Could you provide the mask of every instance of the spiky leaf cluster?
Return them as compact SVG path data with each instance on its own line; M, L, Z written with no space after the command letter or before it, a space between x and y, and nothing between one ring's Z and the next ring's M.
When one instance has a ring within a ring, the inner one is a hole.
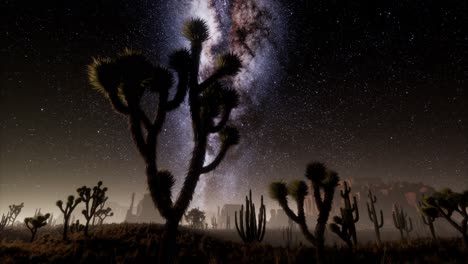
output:
M209 31L208 27L206 23L203 19L196 18L192 18L192 19L188 21L184 24L183 33L184 37L188 40L193 43L200 44L205 41L209 38Z

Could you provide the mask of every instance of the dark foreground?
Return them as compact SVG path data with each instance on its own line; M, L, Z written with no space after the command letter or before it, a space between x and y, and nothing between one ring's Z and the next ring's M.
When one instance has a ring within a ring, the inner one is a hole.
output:
M5 230L1 236L0 247L0 263L4 264L13 263L122 263L157 263L156 255L161 228L159 225L136 224L111 224L93 229L90 239L84 239L81 234L72 234L69 242L60 241L60 227L54 227L38 231L38 239L32 243L27 242L29 234L22 228ZM271 246L265 243L248 245L235 242L220 240L199 232L182 229L178 238L179 252L176 263L310 263L315 263L313 249L304 244L291 249ZM325 263L468 263L468 252L464 249L461 239L445 239L438 242L433 242L428 239L419 239L406 242L386 242L381 248L373 244L361 245L352 251L342 247L336 246L327 248L326 259Z

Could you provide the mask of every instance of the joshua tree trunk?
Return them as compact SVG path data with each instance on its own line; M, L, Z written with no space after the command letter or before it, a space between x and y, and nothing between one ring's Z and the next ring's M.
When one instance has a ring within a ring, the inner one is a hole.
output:
M33 242L37 231L30 231L32 232L32 236L31 237L30 242Z
M178 231L178 222L174 222L168 220L165 225L164 228L160 242L161 243L159 249L159 263L174 263L174 259L176 255L176 239Z
M67 236L68 224L69 219L65 218L64 222L63 233L63 239L64 241L67 240Z

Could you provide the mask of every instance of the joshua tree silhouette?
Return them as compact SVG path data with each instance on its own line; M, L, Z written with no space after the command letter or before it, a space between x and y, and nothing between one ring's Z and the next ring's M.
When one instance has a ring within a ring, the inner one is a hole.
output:
M308 165L305 176L311 181L313 192L313 197L319 211L315 232L311 232L307 226L304 208L304 201L305 197L308 193L308 189L307 184L303 181L294 181L287 186L282 182L274 182L270 184L270 195L272 199L276 200L283 209L288 217L298 224L305 237L316 249L316 253L317 263L323 263L324 239L324 233L332 205L335 189L339 182L339 178L336 172L327 169L323 163L314 162ZM289 194L297 203L297 214L289 207L287 197Z
M159 263L170 263L175 255L176 237L179 223L191 201L200 176L214 170L221 162L230 148L238 143L239 134L237 129L227 125L232 109L238 105L238 93L234 90L223 86L220 82L224 77L237 75L241 68L241 62L237 55L229 53L219 56L215 69L211 76L200 83L199 78L200 57L204 42L209 38L209 32L205 21L198 19L192 19L185 24L183 34L190 42L190 50L184 49L176 51L169 56L169 66L178 76L177 88L173 99L169 99L169 91L173 85L173 73L162 66L156 66L149 62L141 53L127 49L114 59L106 58L97 58L89 67L89 78L93 87L104 94L117 112L128 117L133 138L139 152L146 162L146 176L151 196L160 213L166 220L159 251ZM159 168L157 161L157 151L158 137L168 113L178 108L183 102L187 93L193 132L193 149L189 167L180 192L176 199L172 200L172 191L175 181L174 177L170 171ZM205 164L209 135L217 135L221 143L220 151L211 163ZM144 95L151 92L158 94L157 107L152 115L148 115L141 107L141 100Z

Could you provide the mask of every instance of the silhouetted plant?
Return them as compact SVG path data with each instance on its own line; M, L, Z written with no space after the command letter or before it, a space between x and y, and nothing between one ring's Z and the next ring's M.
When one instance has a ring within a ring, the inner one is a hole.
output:
M266 224L266 211L265 206L263 203L263 194L261 197L261 201L257 222L256 214L255 205L252 200L252 193L249 189L249 196L245 198L246 202L245 207L245 215L244 212L244 207L242 204L239 214L239 222L237 216L237 211L235 211L235 223L236 229L239 235L244 243L250 243L256 241L260 242L264 239Z
M83 224L80 224L79 220L75 220L77 221L72 221L70 225L70 233L78 233L83 231L85 227Z
M211 219L211 224L213 229L217 229L217 220L216 216L212 216Z
M112 212L111 213L112 209L109 207L105 208L107 209L99 209L95 214L98 219L98 224L101 225L102 225L107 217L111 217L115 214Z
M10 216L10 212L8 212L7 215L3 214L2 213L2 217L0 221L0 233L4 230L8 223Z
M376 209L375 208L375 204L377 200L376 196L372 194L372 192L370 188L368 191L368 197L367 208L370 221L373 222L374 228L376 235L377 241L380 246L381 242L380 233L380 228L382 228L384 223L383 212L384 211L380 210L380 223L377 217Z
M33 242L37 232L39 228L43 227L43 226L47 225L47 220L50 216L50 214L48 213L44 215L39 214L33 217L28 217L24 219L25 224L26 226L30 231L32 235L31 238L30 242Z
M185 220L189 223L190 227L194 228L203 229L205 218L206 218L205 213L197 208L194 208L190 210L185 214Z
M467 212L468 204L468 190L466 190L461 193L457 193L447 188L428 196L425 202L429 205L435 208L441 216L445 218L456 230L462 234L463 240L466 248L468 246L468 210ZM456 212L458 216L454 214Z
M226 224L225 228L226 230L230 230L230 217L227 213L226 218Z
M346 181L344 183L344 189L339 191L344 202L344 208L340 208L341 217L337 216L333 217L334 223L330 223L330 230L339 236L347 245L350 248L357 244L357 239L355 223L359 221L359 214L356 197L353 195L353 205L351 205L349 194L351 190ZM355 214L353 217L353 213Z
M81 198L74 199L76 198L72 195L68 196L67 201L65 207L63 205L63 201L59 199L56 203L62 213L63 213L64 217L63 232L63 237L62 235L63 240L67 240L67 233L69 225L70 217L73 211L76 207L82 200Z
M392 215L394 226L399 230L401 237L402 240L409 239L409 234L413 229L412 221L410 217L407 217L407 213L403 211L403 208L399 208L395 203L394 205Z
M428 203L426 198L423 198L423 200L419 202L418 201L418 205L422 220L424 224L428 226L431 234L432 239L437 239L436 237L434 225L434 220L435 222L436 218L440 216L440 214L436 208Z
M9 211L5 217L7 222L6 223L5 227L9 225L13 226L17 218L21 211L24 206L24 203L20 203L22 204L14 205L16 204L9 205Z
M86 219L84 232L85 236L88 236L89 224L91 220L95 215L100 204L104 202L106 198L106 193L107 189L106 187L102 188L102 181L99 181L96 186L92 189L88 187L84 186L77 189L78 194L80 197L81 201L83 201L85 208L82 213Z
M304 209L304 201L305 197L308 193L308 187L304 181L294 181L287 186L282 182L274 182L270 184L270 196L279 203L288 217L298 224L302 232L308 241L315 247L316 251L317 262L321 263L323 258L324 244L324 234L332 205L335 189L338 183L339 178L336 172L327 169L322 163L315 162L308 165L305 177L311 181L314 200L319 212L314 234L307 227ZM296 201L297 207L297 214L289 207L287 198L288 194Z
M178 77L177 88L173 99L169 99L169 91L174 84L172 72L164 67L154 65L140 53L127 49L114 59L106 58L97 58L89 67L89 79L93 87L104 94L110 101L116 111L128 117L132 135L138 150L146 162L146 170L147 180L151 196L160 213L167 220L160 244L159 255L159 263L171 263L175 255L176 237L179 223L187 209L191 201L200 176L214 170L221 162L230 148L238 143L239 137L237 129L226 125L232 110L238 103L238 94L235 90L224 87L219 81L225 77L234 76L240 71L241 61L237 56L229 53L220 56L214 71L206 80L199 82L199 72L201 52L209 34L205 21L198 19L192 19L185 24L183 32L185 37L190 41L190 50L182 49L171 54L169 58L169 67L176 72ZM168 113L178 108L183 102L187 93L193 132L193 149L188 171L180 192L176 200L172 201L172 190L175 180L171 172L159 168L157 162L157 151L158 137ZM205 161L208 143L208 138L212 135L217 135L221 142L221 146L218 154L211 163L205 166ZM157 107L152 114L148 114L141 108L141 101L146 93L158 93Z

